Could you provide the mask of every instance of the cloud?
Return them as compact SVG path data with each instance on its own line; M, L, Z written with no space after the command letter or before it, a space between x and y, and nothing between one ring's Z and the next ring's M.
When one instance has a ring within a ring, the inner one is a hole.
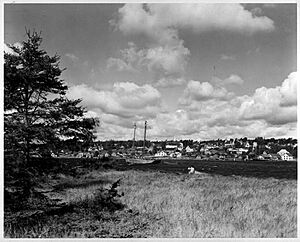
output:
M222 60L235 60L236 58L237 57L233 56L222 54L220 58Z
M143 35L147 37L148 48L140 49L133 45L121 52L121 58L109 58L107 64L108 68L115 67L120 71L132 71L146 66L149 71L158 72L160 76L167 75L183 75L189 59L190 53L189 49L184 46L184 41L180 39L178 31L182 29L188 29L197 33L201 33L209 31L217 31L221 30L246 34L252 34L258 32L269 32L274 30L274 25L272 20L264 16L256 17L242 6L238 4L191 4L186 3L182 4L126 4L118 10L118 15L114 19L110 20L110 24L126 35ZM223 59L227 57L224 54Z
M74 62L79 60L79 57L75 56L75 55L70 53L66 53L65 56L72 60Z
M155 87L168 88L177 86L181 86L186 84L186 80L183 78L179 78L165 77L167 78L162 78L160 79L156 82L154 84Z
M259 119L264 120L269 123L276 125L288 123L297 121L297 89L296 85L297 79L297 73L293 72L283 81L282 85L274 88L267 88L263 87L256 89L254 95L250 97L245 97L245 99L241 105L240 110L240 114L241 118L248 120L254 120Z
M207 139L233 137L254 137L258 136L275 137L283 137L292 136L296 137L297 106L296 97L296 87L297 73L292 73L283 81L281 85L273 88L269 88L263 87L256 89L253 95L235 96L230 94L225 87L221 88L218 96L215 91L216 87L208 82L204 83L193 81L188 83L184 93L180 100L182 111L185 115L174 117L173 113L166 113L164 119L168 120L167 116L174 119L178 125L166 121L166 127L162 126L162 135L164 130L170 131L171 136L176 136L177 133L186 138L196 138ZM168 125L173 125L172 128L167 129ZM177 126L179 131L175 130L172 132ZM180 126L183 127L180 133Z
M138 50L136 45L134 43L130 42L128 44L128 48L126 48L122 50L120 50L121 57L119 58L114 58L110 57L107 61L107 68L115 68L119 71L129 71L136 72L143 64L145 57L145 51L143 50Z
M271 88L262 87L255 90L252 95L237 96L227 91L226 87L219 87L212 83L195 81L189 81L179 102L181 102L177 110L164 109L161 100L161 94L153 87L149 85L140 86L134 83L124 82L115 84L111 90L99 91L85 85L72 87L71 93L73 98L82 97L84 103L92 112L100 117L101 125L98 131L98 136L103 139L132 139L132 126L135 121L138 125L137 137L143 138L143 123L147 119L149 127L146 138L154 140L159 139L213 139L233 137L246 137L253 138L258 136L273 137L296 137L297 130L296 126L297 116L296 82L298 73L291 73L279 86Z
M94 109L96 108L100 110L104 113L111 114L121 117L128 118L149 117L153 117L156 113L160 107L161 99L161 95L158 90L151 86L147 84L142 86L139 86L134 83L127 82L114 83L112 90L108 91L100 91L88 86L84 84L79 85L71 87L68 92L68 96L71 98L80 98L83 100L83 104L90 109Z
M149 71L166 75L178 74L183 74L186 66L188 59L190 53L188 49L183 46L183 42L179 40L178 45L174 46L159 46L148 48L142 49L138 49L134 43L130 42L128 48L121 50L121 58L114 58L110 57L107 61L107 68L115 68L119 71L135 71L140 70L144 68Z
M73 99L81 98L83 105L89 110L86 115L88 117L98 117L100 120L100 127L97 128L96 136L100 139L121 139L125 140L132 139L132 126L134 122L144 122L144 120L154 119L161 110L161 95L158 90L151 86L146 84L141 86L131 82L122 82L114 84L111 90L98 90L84 84L73 86L68 91L67 96ZM136 137L142 137L142 131L140 128L137 132Z
M166 113L162 113L158 114L155 120L150 120L148 124L152 127L149 131L149 136L163 139L172 137L172 138L176 136L177 138L183 136L190 135L196 133L201 129L200 124L198 120L194 120L190 119L189 114L187 111L179 109L173 112Z
M90 110L88 110L85 114L84 112L84 117L89 118L99 118L100 117L98 113L94 111Z
M235 84L242 85L244 82L244 80L240 77L237 75L233 74L231 75L223 81L223 83L228 84Z
M72 64L76 66L76 68L87 68L89 65L89 61L85 60L83 60L77 56L71 53L66 53L65 56L65 58L66 56L68 61L69 59L72 63Z
M17 53L11 48L12 46L20 50L21 50L21 49L23 46L21 43L17 42L15 43L12 45L11 45L4 43L4 52L12 55L18 55L18 53Z
M212 82L219 86L234 85L242 85L244 82L244 80L239 76L235 74L231 74L228 78L223 79L223 80L217 77L212 78Z
M148 120L149 128L147 132L147 138L153 140L157 139L161 140L168 139L196 139L196 140L225 138L232 137L247 137L252 138L260 136L271 137L296 137L297 131L295 121L297 111L296 106L280 107L280 100L275 104L267 103L267 100L276 96L273 92L278 91L277 98L280 98L279 87L274 88L259 88L250 96L237 96L229 100L209 99L204 101L200 100L191 100L190 104L174 111L170 111L162 112L158 109L155 116L146 116L124 117L117 114L104 113L100 114L102 125L99 130L99 137L106 139L116 138L119 139L132 139L132 123L137 120L139 127L137 137L143 138L143 124L144 120ZM249 103L255 106L244 106ZM244 111L249 115L247 118ZM256 105L261 102L261 106Z
M107 61L107 67L108 69L112 68L116 68L119 71L133 71L131 72L137 71L133 67L131 63L127 63L123 60L118 58L114 58L110 57Z
M252 138L260 136L271 137L280 137L295 136L296 132L295 125L288 123L277 125L273 125L268 123L263 120L239 120L239 117L235 115L238 110L238 107L232 107L230 104L216 100L209 100L209 105L204 105L201 107L205 110L203 113L194 111L180 109L173 112L158 114L156 118L148 122L151 127L146 134L149 139L190 139L201 140L206 139L206 140L222 138L237 137L247 137Z
M256 54L260 53L260 47L256 47L258 48L248 50L246 53L246 55L252 54Z
M211 99L228 100L233 97L233 93L227 91L224 87L220 87L214 86L211 83L207 82L202 82L202 83L198 81L190 80L187 85L183 93L183 97L179 100L182 105L190 105L193 100L198 101L205 101Z
M183 46L182 42L181 41L179 45L170 47L171 46L165 46L163 47L161 46L153 48L149 48L145 57L147 64L149 70L154 70L163 72L167 75L179 73L183 73L187 64L187 59L190 53L188 49Z
M261 9L262 8L256 7L252 9L251 8L251 12L254 17L257 16L262 16L263 14L263 10Z
M4 44L4 52L8 54L15 55L17 54L14 50L9 47L5 42Z
M281 95L280 104L282 106L293 106L297 105L297 80L299 80L297 72L294 72L290 74L287 79L285 79L281 86L280 88L279 86L279 91Z
M15 47L19 49L21 49L23 46L23 44L19 42L16 42L12 45Z
M119 140L128 140L132 139L132 130L118 125L112 124L114 123L101 122L100 125L100 127L98 127L96 135L98 140L112 140L110 139Z
M177 29L191 29L198 33L215 30L224 30L246 34L252 34L256 32L268 32L274 30L274 24L272 20L265 16L256 17L250 11L246 10L241 4L193 4L183 3L185 4L126 4L121 8L119 10L118 18L110 21L110 23L125 34L144 34L158 40L160 42L168 42L173 38L177 36Z

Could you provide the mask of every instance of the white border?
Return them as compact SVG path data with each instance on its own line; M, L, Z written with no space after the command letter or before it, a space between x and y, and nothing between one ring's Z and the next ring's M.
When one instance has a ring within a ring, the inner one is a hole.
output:
M4 177L3 152L0 152L0 175L1 181L0 196L1 200L0 221L0 238L3 241L21 241L28 242L33 240L38 241L67 241L78 242L83 240L96 241L146 241L196 241L215 241L217 242L222 241L222 242L233 241L299 241L300 233L300 229L299 225L300 221L300 212L298 196L300 190L299 171L299 163L297 169L298 173L297 186L297 238L285 238L281 239L275 238L223 238L214 238L210 239L206 238L145 238L123 239L104 238L86 239L75 239L71 238L53 239L10 239L4 238L4 230L3 232L4 222L3 216L4 214L4 198L3 193ZM300 68L299 59L299 50L298 46L299 34L300 29L298 24L300 19L299 12L300 14L300 8L297 0L287 0L283 1L273 0L253 0L255 1L247 0L238 1L230 0L203 0L193 1L189 0L181 1L183 0L175 1L165 0L157 1L150 0L142 1L131 1L133 0L121 1L114 0L106 1L102 1L88 0L90 1L74 0L38 1L36 0L1 0L0 8L1 24L0 28L2 39L2 43L0 48L1 52L1 60L0 62L2 68L4 63L3 51L4 41L4 4L46 4L50 3L57 4L61 4L65 3L69 4L110 3L177 3L286 3L297 3L297 73ZM3 68L0 69L1 81L0 94L0 102L1 106L0 125L1 136L0 143L0 150L4 151L4 140L3 142L4 128L3 109L4 105L3 98L4 98L3 77ZM297 103L297 138L298 140L300 126L298 121L300 116L299 113L299 107ZM299 101L299 93L300 88L298 83L297 88L297 98ZM298 155L300 150L299 145L298 146Z

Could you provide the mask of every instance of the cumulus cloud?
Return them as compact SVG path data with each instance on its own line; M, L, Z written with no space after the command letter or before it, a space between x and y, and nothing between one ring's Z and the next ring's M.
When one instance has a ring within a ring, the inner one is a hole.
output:
M290 74L287 79L286 78L280 87L279 86L279 91L281 95L280 105L285 106L292 106L297 105L297 84L298 76L297 72L294 72Z
M177 138L182 137L193 134L198 132L201 128L200 124L198 120L192 120L187 111L179 109L173 112L161 113L157 115L156 119L148 121L150 125L151 123L151 128L148 133L153 137L165 139L164 138L174 137L176 136Z
M224 79L223 80L217 77L212 78L212 82L217 85L219 86L234 85L242 85L244 82L244 80L239 76L235 74L231 74L230 76Z
M100 116L97 112L90 110L88 110L85 114L84 112L84 116L87 118L99 118Z
M4 52L8 54L14 55L17 53L12 50L14 49L11 49L5 42L4 44Z
M240 77L237 75L233 74L231 75L222 82L225 84L235 84L242 85L244 82L244 80Z
M98 139L121 139L126 140L132 138L132 126L134 122L147 120L155 118L161 109L161 95L158 90L150 85L137 85L131 82L122 82L114 84L111 90L98 90L84 84L73 86L68 91L67 96L70 98L81 98L84 106L86 106L89 111L86 113L86 117L100 117L100 125L97 129L96 136L97 134ZM142 130L137 130L137 137L142 137Z
M126 118L143 117L153 117L156 113L160 106L161 98L161 94L155 88L148 84L141 86L135 84L130 82L121 82L114 84L112 90L108 91L100 91L88 86L84 84L79 85L71 87L68 92L68 96L72 98L80 98L83 100L83 104L88 107L93 109L98 108L104 113L111 114Z
M186 84L186 80L183 78L179 78L165 77L167 78L162 78L155 82L154 85L155 87L168 88L177 86L181 86Z
M107 68L114 68L118 70L119 71L130 71L134 72L138 70L143 64L145 56L144 50L138 50L135 44L131 42L128 43L128 48L126 48L120 51L121 57L122 58L114 58L110 57L107 61Z
M193 100L198 101L205 101L211 99L227 100L233 97L233 93L227 91L224 87L220 87L214 86L211 83L207 82L202 82L191 80L190 80L187 85L183 93L183 97L179 100L182 105L190 105Z
M263 10L261 8L257 7L256 7L252 9L251 8L251 12L254 17L256 16L260 16L263 15Z
M296 85L297 79L297 73L294 72L289 75L287 79L283 81L282 85L274 88L267 88L263 87L256 89L254 95L250 97L247 96L241 105L240 110L240 114L241 118L248 120L252 120L259 119L264 120L269 123L276 125L288 123L297 121L297 89Z
M143 121L148 120L149 127L147 134L148 139L212 139L234 137L255 137L259 136L272 137L279 137L296 136L297 107L296 90L297 73L291 73L279 86L271 88L262 87L255 90L252 95L235 96L224 87L219 87L207 82L189 81L181 99L185 101L174 111L167 109L163 110L160 100L162 95L152 86L139 86L133 83L118 83L110 91L99 91L85 86L72 90L72 95L77 98L82 97L86 105L94 112L100 116L101 124L98 135L104 139L132 139L132 126L134 122L138 123L137 137L143 137Z
M125 34L145 35L148 39L149 43L148 49L137 49L136 46L131 46L121 52L121 58L109 58L107 65L109 67L115 67L120 71L127 70L131 71L137 69L134 67L147 66L148 70L160 72L166 75L177 74L183 74L189 58L190 53L189 49L184 46L184 41L179 38L178 30L183 29L190 29L195 32L200 33L208 31L221 30L236 32L244 34L252 34L256 32L268 32L274 30L274 25L272 20L264 16L257 17L247 10L242 6L238 4L185 4L126 4L118 10L118 14L116 18L110 20L110 24ZM232 57L223 55L223 59L227 59Z
M119 140L127 140L132 139L132 133L130 129L122 127L123 126L116 125L112 123L101 122L100 127L98 127L96 135L98 140L112 140L110 139Z
M225 138L232 137L247 137L252 138L260 136L270 137L295 136L296 132L295 125L288 123L280 125L272 125L263 120L240 120L237 115L238 107L232 106L228 103L215 100L214 103L211 99L209 105L204 105L202 108L206 110L201 112L199 107L198 111L185 110L181 109L175 111L157 115L155 119L148 121L152 128L147 132L149 139L194 139L196 140ZM224 110L220 110L220 108L225 108Z
M118 58L114 58L110 57L107 61L107 68L115 68L119 71L135 71L135 70L130 63L127 63L123 60Z
M183 42L179 40L178 45L174 46L168 46L170 45L151 47L152 48L138 49L134 43L129 43L129 47L125 49L121 50L121 58L114 58L110 57L107 61L107 68L115 68L119 71L135 71L140 70L144 68L149 71L166 75L178 74L183 74L188 61L188 57L190 53L188 49L183 46Z
M209 83L204 83L193 81L188 83L184 93L180 100L181 108L182 106L181 115L176 115L172 113L168 113L164 114L164 120L173 119L177 121L174 124L168 121L160 126L163 131L162 134L170 133L172 138L177 133L186 138L198 138L205 139L235 137L254 137L258 136L277 137L296 136L297 109L296 88L297 73L292 73L283 81L281 85L273 88L269 88L263 87L256 89L253 95L235 96L230 94L228 99L228 92L224 86L217 94L213 91L218 88ZM173 127L168 128L169 124ZM179 127L182 127L181 132Z
M254 121L259 121L267 123L269 125L283 125L297 122L297 73L293 72L283 81L281 85L274 88L269 88L263 87L256 89L253 95L236 96L231 93L224 87L218 88L209 83L202 83L193 81L189 82L181 100L180 99L181 104L189 110L195 118L199 118L206 121L205 123L210 127L228 124L242 127ZM232 83L228 81L235 78L227 78L225 83ZM220 90L217 92L214 90Z
M121 8L119 10L118 18L109 22L125 34L137 33L146 35L156 39L161 42L168 41L177 36L177 28L193 29L196 32L202 32L214 30L225 30L249 34L262 31L270 31L274 30L274 23L270 18L263 16L256 16L239 4L191 4L186 3L182 4L126 4Z
M4 44L4 52L12 55L19 55L10 47L12 46L20 50L23 46L21 43L17 42L12 45L9 45L5 43Z
M183 73L187 64L187 59L190 53L188 49L183 46L182 42L178 42L180 43L176 46L168 46L168 45L163 47L161 46L153 48L149 48L147 51L145 58L149 70L156 70L162 72L167 75L172 74L179 73Z

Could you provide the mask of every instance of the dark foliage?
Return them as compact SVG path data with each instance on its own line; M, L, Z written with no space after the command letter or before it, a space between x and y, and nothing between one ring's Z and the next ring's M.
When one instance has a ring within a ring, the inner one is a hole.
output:
M59 78L63 70L59 66L59 55L49 56L46 51L40 48L42 41L40 33L27 31L27 40L22 42L22 47L9 46L14 50L15 54L4 53L4 108L5 154L18 154L23 157L23 162L28 162L31 156L36 152L42 155L51 153L56 151L65 138L70 138L75 141L81 140L85 143L91 143L93 139L93 129L98 123L98 119L88 118L84 117L85 109L80 106L81 99L71 100L66 97L66 92L68 88L65 84L63 80Z
M10 46L14 53L4 53L4 179L4 190L5 212L7 213L33 209L36 210L46 211L56 203L48 199L41 193L35 190L43 179L45 179L45 174L51 170L51 161L46 159L40 160L40 165L34 165L33 157L37 156L42 157L51 157L51 154L57 151L66 138L75 142L80 140L82 144L90 144L93 140L94 136L93 134L94 128L98 123L97 119L84 117L86 110L80 106L81 99L71 100L66 97L66 92L68 88L65 83L60 77L63 70L59 66L59 55L49 56L45 50L41 49L42 38L40 33L27 31L27 40L23 41L20 47Z

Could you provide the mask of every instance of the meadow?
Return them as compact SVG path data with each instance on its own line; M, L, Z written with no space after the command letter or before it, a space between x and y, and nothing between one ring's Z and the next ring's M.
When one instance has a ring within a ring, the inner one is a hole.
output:
M14 223L5 216L5 237L66 238L80 237L88 238L103 237L118 238L139 237L172 238L176 237L217 238L244 238L297 237L297 181L285 179L245 177L239 176L225 176L214 174L193 175L156 171L125 170L104 169L82 169L74 175L66 174L57 174L50 176L44 184L56 188L47 195L57 199L72 207L70 211L57 215L39 217L34 220L21 223ZM118 185L112 194L112 184L119 180Z

